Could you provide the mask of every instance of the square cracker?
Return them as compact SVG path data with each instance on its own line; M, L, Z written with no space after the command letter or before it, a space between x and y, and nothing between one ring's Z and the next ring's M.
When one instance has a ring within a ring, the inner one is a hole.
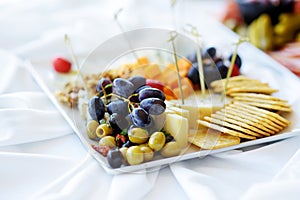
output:
M192 133L189 136L189 142L201 148L202 149L206 149L210 150L222 148L239 144L240 142L240 138L238 137L223 133L220 132L212 129L203 129L201 130L196 130Z

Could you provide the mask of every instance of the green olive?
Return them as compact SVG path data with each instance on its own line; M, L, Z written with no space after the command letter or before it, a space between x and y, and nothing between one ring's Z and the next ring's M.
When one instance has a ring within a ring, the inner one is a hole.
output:
M95 139L97 138L96 131L96 130L99 125L99 123L97 121L93 120L92 120L88 122L86 127L86 131L89 138L91 139Z
M132 146L130 147L129 147L126 153L127 162L131 165L136 165L142 163L144 160L144 156L142 151L139 146Z
M140 128L133 128L128 131L128 136L130 141L137 144L141 144L145 143L148 139L149 138L148 131L144 129Z
M124 159L126 160L126 155L128 148L129 147L123 147L119 149L122 154Z
M97 127L96 131L96 135L100 138L104 138L102 137L110 135L112 134L112 129L109 125L105 123L106 124L101 124Z
M153 151L150 147L146 146L140 146L141 151L143 152L144 160L145 162L150 161L152 160L154 156L154 152Z
M166 139L165 134L162 132L154 132L150 137L148 143L149 147L155 151L159 151L164 146Z
M110 148L115 148L116 146L115 138L112 136L105 136L99 140L99 144L100 148L102 146L106 146Z
M174 141L172 141L167 143L166 143L164 147L162 148L160 152L162 156L166 157L170 157L179 155L180 151L180 149L178 143Z

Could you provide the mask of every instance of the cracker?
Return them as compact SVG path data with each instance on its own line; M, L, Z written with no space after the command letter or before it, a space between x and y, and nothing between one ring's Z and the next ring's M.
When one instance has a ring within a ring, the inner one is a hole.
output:
M252 124L271 134L274 134L282 130L282 127L278 126L272 122L268 120L263 120L265 119L255 115L253 115L240 109L236 109L228 106L227 108L226 106L226 113L234 114L244 120L251 121L248 123Z
M222 117L221 115L221 117L214 114L212 114L211 117L205 117L204 119L213 123L227 127L241 132L243 133L257 137L262 137L262 135L255 132L251 130L248 129L250 128L247 124L240 122L238 122L234 120Z
M275 121L278 124L285 127L291 123L286 119L276 113L271 112L264 109L256 108L258 107L253 106L238 102L234 102L233 106L234 105L237 105L239 107L243 107L248 109L252 111L257 113L258 114L263 114L267 116L273 120L271 121Z
M247 77L240 75L241 76L237 76L231 77L229 78L228 82L242 81L249 80L253 80L255 79L250 79ZM210 86L212 87L216 87L220 85L225 85L226 79L226 78L224 79L218 80L214 80L216 81L211 82Z
M232 130L228 128L224 127L211 123L210 123L206 121L201 120L197 120L198 124L202 125L207 127L221 132L226 133L230 135L235 136L242 138L249 139L256 139L256 137L254 136L249 135L233 130Z
M237 101L254 102L268 104L280 106L285 107L291 107L284 101L272 99L263 99L252 97L247 97L239 96L235 96L237 97L232 98ZM268 96L270 95L265 95Z
M272 100L284 102L287 102L287 100L283 100L273 96L263 94L255 93L235 93L231 94L231 96L236 97L245 97L259 99Z
M251 121L245 118L242 118L237 115L234 113L227 112L227 109L225 109L225 111L226 113L218 111L214 115L217 116L223 117L225 121L236 124L237 125L250 129L264 136L270 136L270 131L273 135L275 132L267 129L264 129L264 126L260 124L256 123L254 123ZM213 115L211 116L214 117Z
M277 92L278 91L272 88L267 84L255 79L251 79L243 76L239 76L235 77L230 77L228 80L226 91L228 95L229 94L237 92L239 93L244 92L255 92L259 93L272 94L273 92ZM217 92L223 92L225 88L226 79L222 79L222 80L213 81L210 85L216 93Z
M227 90L234 88L237 88L242 86L245 87L249 88L254 87L268 87L268 84L257 82L259 81L246 80L245 81L233 82L229 82L227 86ZM222 92L225 88L225 82L224 84L220 84L215 86L216 87L211 87L213 88L215 92Z
M226 92L227 95L229 95L233 93L240 92L249 92L258 93L271 94L275 92L278 92L278 90L272 88L267 86L261 87L257 86L251 87L240 86L242 87L232 88L228 89Z
M224 121L214 118L206 116L205 118L204 116L204 119L212 123L216 124L232 129L248 135L257 137L261 137L261 135L256 133L241 126L229 123L225 121Z
M282 130L284 126L284 123L282 126L278 124L282 123L274 118L274 121L272 121L272 116L269 120L269 117L266 115L262 113L258 113L256 112L243 107L239 107L235 105L231 104L232 105L229 105L232 110L233 108L235 112L239 112L252 118L256 120L258 120L263 123L265 123L264 125L274 131L278 132ZM278 121L278 123L275 122Z
M240 137L234 136L211 129L208 129L204 131L199 131L199 130L194 132L189 135L189 142L201 148L202 149L207 149L211 150L215 149L224 148L230 146L236 145L240 143Z
M281 111L290 112L292 111L290 107L287 107L278 105L270 104L259 102L243 101L238 101L249 105L250 105L260 108L266 108L264 109L274 110ZM234 99L234 102L236 102L236 99Z

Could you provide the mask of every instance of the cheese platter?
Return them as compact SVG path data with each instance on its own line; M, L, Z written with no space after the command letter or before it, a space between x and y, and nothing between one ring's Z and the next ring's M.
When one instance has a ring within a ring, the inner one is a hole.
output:
M201 89L201 68L197 67L197 76L190 71L194 70L194 63L200 63L195 55L199 46L192 38L177 32L176 39L173 44L168 40L173 30L152 28L135 30L117 35L106 41L90 52L82 64L79 71L74 70L66 74L53 70L52 63L47 60L31 60L26 65L37 82L46 93L71 126L89 152L108 173L136 172L144 169L155 170L161 166L169 165L174 162L215 154L220 152L272 142L299 135L300 130L299 117L300 106L296 104L300 96L294 94L300 84L298 78L264 53L248 43L243 43L239 48L238 54L242 67L236 67L234 77L230 78L229 86L234 84L234 80L239 79L241 84L256 83L252 93L261 94L254 99L272 98L276 103L268 101L267 105L284 104L281 108L275 107L266 109L259 106L250 105L248 101L241 103L242 96L251 93L238 88L239 93L228 93L226 98L216 88L211 86L225 80L227 74L220 71L210 72L211 68L216 68L217 64L210 52L213 46L217 52L221 51L218 61L222 58L222 64L228 67L233 55L230 46L240 38L236 35L230 32L222 25L216 22L210 22L209 27L203 23L198 26L204 42L201 54L203 61L204 77L211 77L205 80L206 89ZM64 92L67 84L67 89L71 89L71 95L66 96ZM243 109L246 111L234 116L229 111L237 113ZM118 118L119 113L126 111L122 119ZM223 33L221 37L216 37L215 32ZM195 62L190 60L193 54L196 58ZM159 88L160 82L164 87ZM250 118L241 117L243 114ZM287 110L280 110L283 106ZM232 86L235 91L237 86ZM70 82L76 84L70 86Z

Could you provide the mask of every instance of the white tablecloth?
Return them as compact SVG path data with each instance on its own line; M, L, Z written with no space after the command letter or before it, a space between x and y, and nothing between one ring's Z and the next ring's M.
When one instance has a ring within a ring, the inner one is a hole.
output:
M247 200L254 199L300 199L300 137L295 137L278 142L249 149L231 151L211 156L175 163L152 172L144 172L115 175L109 175L102 168L87 152L74 132L45 94L35 82L24 66L24 60L28 59L43 60L51 60L50 53L68 54L67 48L62 48L57 42L57 38L67 33L71 36L77 55L82 58L99 43L120 32L114 21L113 15L120 7L124 9L120 21L127 30L148 26L167 27L180 26L186 16L195 16L208 10L215 14L224 2L220 1L179 1L175 8L176 21L172 16L169 1L143 1L139 0L106 2L93 0L84 1L76 0L48 0L42 1L32 0L26 1L15 0L0 2L0 45L1 49L0 54L0 200L31 199L179 199L205 199L209 200L220 199L228 200L237 199ZM50 46L49 51L39 51L44 46Z

